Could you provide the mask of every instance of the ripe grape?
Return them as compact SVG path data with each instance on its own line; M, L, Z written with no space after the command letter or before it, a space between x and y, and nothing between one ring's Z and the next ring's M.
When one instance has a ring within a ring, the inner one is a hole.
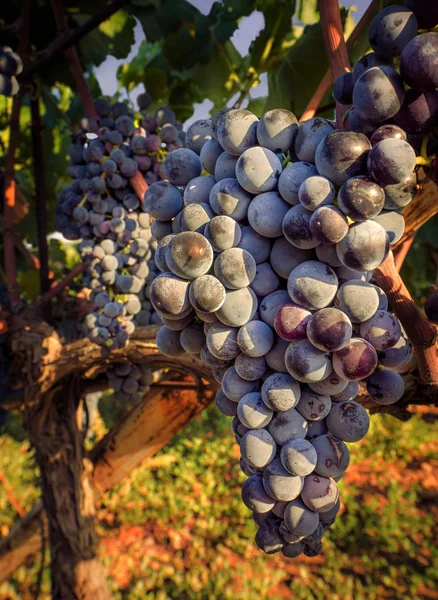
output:
M338 491L337 486L333 479L315 474L312 474L305 477L303 489L301 495L302 500L307 507L319 513L327 512L334 507L338 499Z
M290 532L298 536L307 536L312 534L317 529L319 522L319 514L313 510L309 509L303 502L301 499L295 499L287 504L284 514L284 521L287 528Z
M186 144L189 149L195 152L199 155L203 147L206 143L212 139L212 134L211 121L207 119L201 119L194 122L188 129L186 133Z
M358 114L361 118L372 121L382 122L391 118L400 110L405 96L405 91L402 78L398 74L392 67L382 66L376 66L365 71L359 78L355 84L353 92L353 103Z
M400 240L404 233L405 227L405 221L403 216L397 212L393 211L382 211L379 215L373 218L373 220L382 226L385 230L388 236L391 245L394 244Z
M332 94L335 100L340 103L346 105L352 104L352 97L354 85L353 75L352 72L345 72L336 78L333 85L333 89Z
M348 231L348 222L342 211L333 206L322 206L314 211L310 218L309 225L310 232L314 240L321 244L336 244L344 238Z
M335 296L338 286L338 280L336 275L331 267L318 261L307 261L294 268L289 277L287 286L290 297L294 302L301 306L310 310L315 310L323 308L331 303Z
M347 385L343 391L335 394L331 396L333 402L343 402L350 401L354 400L357 396L359 391L359 385L357 381L348 381Z
M210 192L216 183L214 177L210 176L206 177L202 175L191 180L184 189L183 198L185 206L192 203L201 204L209 203L209 198Z
M416 161L415 153L412 147L408 143L403 140L395 138L388 138L379 142L373 147L368 156L368 170L372 177L382 186L398 184L402 183L413 172Z
M274 341L274 335L271 328L264 322L259 320L253 320L239 328L237 336L237 344L241 351L247 355L255 358L264 356L269 352L273 345Z
M238 247L248 251L253 257L257 265L267 260L270 254L270 241L258 233L250 226L246 226L241 228L241 235Z
M313 445L307 440L297 438L287 442L282 446L281 453L281 461L284 468L293 475L304 477L313 471L317 462L317 453Z
M334 302L335 306L344 312L348 316L352 323L361 323L369 319L375 314L379 307L379 296L375 286L364 281L357 280L353 279L342 284L337 292Z
M348 386L348 381L341 379L333 370L326 378L318 382L312 383L309 384L310 389L319 394L332 396L337 394L341 392Z
M275 413L267 428L270 433L277 444L284 445L289 440L297 438L305 438L308 426L307 421L294 407L285 411Z
M438 33L434 32L427 32L413 38L405 47L400 58L400 72L403 79L410 87L422 91L435 90L438 86L438 75L436 67L436 63L438 56Z
M369 34L369 38L370 44L374 51L383 56L389 58L393 58L399 56L407 44L417 35L418 25L416 17L408 8L401 6L389 6L380 11L371 23Z
M235 220L228 216L224 215L220 215L212 218L206 225L204 231L204 236L207 238L215 252L221 252L237 246L241 238L241 228Z
M314 257L312 250L305 250L298 248L290 243L285 237L278 237L275 241L270 252L269 259L272 267L279 276L287 280L291 271L301 263L310 260ZM317 251L321 247L317 246Z
M321 140L334 130L334 125L327 119L316 117L303 122L300 126L298 132L295 142L295 152L299 160L310 163L315 163L315 152ZM317 175L317 173L312 173L312 175Z
M257 140L260 145L276 153L286 153L292 146L295 138L299 130L298 121L294 114L287 110L283 109L274 109L265 113L260 119L257 125Z
M341 187L338 194L338 204L343 213L355 221L362 221L373 218L379 214L383 207L385 199L384 190L369 177L363 176L349 178Z
M264 357L258 357L256 358L250 357L245 354L241 353L236 357L235 362L235 368L239 376L246 380L251 381L257 380L264 376L267 369L267 365L266 361Z
M257 513L265 513L271 510L275 506L275 501L272 497L268 495L264 488L262 477L257 475L253 475L244 482L242 489L242 499L246 507Z
M202 168L200 160L197 154L188 148L182 148L168 154L164 162L163 168L165 177L173 184L179 186L185 186L194 178L200 175Z
M313 314L307 324L307 334L308 338L313 345L320 350L329 352L338 350L348 343L352 335L352 327L351 322L347 315L339 309L330 307L322 309Z
M231 417L236 416L237 412L237 404L227 398L220 388L216 393L215 398L215 402L216 406L221 413L226 416ZM248 475L252 475L252 473L248 472Z
M195 323L193 323L181 329L180 338L180 343L186 352L190 354L199 354L202 348L206 342L206 337L201 326Z
M283 467L281 460L277 458L272 461L263 471L263 484L267 493L278 501L282 501L284 502L293 500L299 496L303 487L303 478L298 476L292 475Z
M248 381L241 378L237 373L236 369L231 365L225 373L222 382L222 388L226 396L231 400L238 403L242 397L257 390L258 385L258 381Z
M278 183L278 190L281 197L288 203L294 205L299 204L299 198L298 194L301 184L309 177L318 175L318 171L314 165L309 162L304 161L288 164L281 174ZM298 138L299 136L302 128L299 129Z
M310 227L310 222L312 215L312 213L299 204L288 210L283 219L282 228L285 238L294 246L301 249L309 249L314 248L320 243L314 235Z
M255 197L250 204L248 210L248 221L252 228L259 234L268 238L275 238L280 236L282 232L282 226L283 220L289 208L288 204L275 192L273 191L260 194Z
M217 311L224 303L226 296L226 290L220 281L215 277L211 275L203 275L193 280L189 289L189 300L192 306L198 311L211 312Z
M273 292L279 287L280 281L277 275L274 271L269 263L265 262L256 266L256 273L254 279L250 285L251 289L259 296L263 297Z
M324 419L330 411L331 407L331 400L329 395L321 395L306 387L302 391L299 403L296 408L300 413L304 417L309 421L314 421Z
M222 322L233 327L240 327L245 324L253 318L258 306L257 298L253 291L248 287L235 290L227 290L224 303L222 305L215 313L216 317Z
M373 345L376 350L386 350L392 347L397 343L401 336L401 330L400 323L396 317L387 311L379 310L369 319L361 324L360 329L360 333L362 337Z
M242 188L236 179L230 177L222 179L213 187L210 193L210 205L214 212L219 215L226 215L237 221L243 220L246 216L251 199L251 195Z
M252 429L243 433L240 444L240 449L243 459L250 465L257 468L262 468L269 464L275 457L277 446L271 434L265 429L252 430Z
M324 138L320 143L317 148L315 156L315 163L319 174L329 179L336 185L341 185L351 177L365 174L367 166L367 155L372 145L364 134L351 131L339 130L331 133Z
M324 177L318 176L312 176L303 181L298 190L298 197L301 204L309 211L314 211L321 206L331 204L335 196L335 189L331 181Z
M242 187L248 192L254 194L271 191L277 187L278 180L282 169L280 161L275 153L266 148L255 146L244 151L239 158L236 165L236 177Z
M165 326L162 326L157 333L156 340L157 347L160 352L166 356L171 357L178 357L184 355L185 351L180 342L180 335L178 331L173 331Z
M302 340L295 342L291 342L287 348L285 356L285 362L287 370L294 378L303 383L310 383L320 381L326 377L331 371L331 361L328 354L317 349L307 340Z
M368 414L364 408L356 402L352 401L347 401L334 404L326 420L327 427L331 434L343 441L348 442L356 442L364 438L368 431L370 423Z
M273 417L273 411L266 406L262 399L261 394L257 392L245 394L239 401L237 407L237 414L241 422L247 427L251 429L258 429L266 427Z
M261 391L262 399L268 408L274 411L283 412L295 407L298 403L301 395L301 390L299 384L289 375L285 373L275 373L266 378L263 384Z
M233 290L247 287L254 279L256 272L256 264L254 259L250 253L240 248L231 248L224 251L218 255L214 262L214 271L215 275L227 289Z
M274 327L277 334L283 339L289 341L294 341L307 338L307 327L311 314L309 311L295 304L291 303L282 306L276 314L274 321Z
M206 343L209 350L216 358L228 361L234 359L239 353L239 347L237 340L238 329L222 324L224 323L216 322L210 327L206 335Z
M190 307L189 298L189 285L187 281L169 272L158 275L151 284L150 299L155 308L166 316L172 318L172 316L179 318L183 317Z
M275 319L277 313L284 304L290 303L290 296L286 290L277 290L264 298L260 303L260 316L263 321L273 328Z
M262 523L257 532L255 538L256 545L267 554L273 554L283 549L284 542L279 532L278 524L274 519L269 519Z
M202 166L209 174L214 175L217 161L219 157L224 151L222 147L219 142L215 139L211 139L206 142L202 147L200 153L200 158Z
M211 246L204 236L196 232L183 232L177 234L170 242L167 248L166 255L166 261L171 271L180 277L191 279L206 274L209 270L213 261L213 250Z
M383 263L389 252L390 241L385 229L381 225L374 221L369 220L351 226L347 234L337 245L337 253L339 258L345 266L353 270L372 271Z
M367 391L371 398L377 403L383 405L393 404L402 398L405 388L404 379L397 373L386 369L374 372L367 380Z
M350 456L348 448L343 441L330 434L322 435L313 440L313 445L316 455L316 460L315 471L320 475L330 478L337 477L343 474L348 467L350 460Z
M412 343L402 335L396 344L392 347L386 350L378 352L379 364L388 369L395 369L408 363L413 358L413 350Z

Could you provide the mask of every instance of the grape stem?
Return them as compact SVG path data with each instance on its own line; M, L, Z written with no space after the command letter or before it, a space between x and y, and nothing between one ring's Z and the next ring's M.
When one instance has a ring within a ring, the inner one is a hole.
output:
M35 304L44 304L49 302L63 291L76 277L84 272L87 268L87 264L82 262L75 265L71 271L62 279L57 282L46 292L39 298L35 302Z
M300 123L314 117L318 108L329 88L333 80L330 68L329 68L318 86L300 118ZM348 38L346 44L348 51L351 51L362 33L367 27L379 8L379 0L373 0L370 4L360 20Z
M424 383L438 385L438 356L436 344L437 334L436 327L425 318L413 300L397 270L392 252L390 252L384 263L374 271L373 277L375 281L387 295L391 307L403 326L407 335L414 347L417 359L420 378Z
M22 93L19 93L13 100L10 123L10 133L8 149L6 160L4 191L3 226L4 232L4 257L5 273L9 299L12 307L18 306L20 300L20 295L18 283L15 255L15 238L14 219L16 195L15 166L15 156L18 145L20 132L19 121L22 103ZM19 48L19 54L24 59L27 57L29 45L30 5L30 0L23 0L22 5L22 23L21 36Z
M318 5L320 13L323 38L329 62L330 69L333 81L342 74L350 71L350 64L347 47L344 36L339 5L338 0L318 0ZM341 118L345 111L345 107L337 102L336 105L336 127L340 129L345 128Z

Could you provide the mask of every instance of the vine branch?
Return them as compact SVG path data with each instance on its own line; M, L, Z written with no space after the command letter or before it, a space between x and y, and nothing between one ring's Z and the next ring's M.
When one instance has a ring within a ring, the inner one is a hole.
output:
M66 33L55 40L48 46L41 57L25 68L19 78L20 82L29 81L38 71L55 57L59 53L65 51L79 42L84 37L109 18L130 0L114 0L103 10L92 17L81 26L77 28L72 32Z
M4 211L3 216L4 238L4 251L5 271L9 297L12 307L18 306L20 299L20 294L18 285L15 254L14 212L16 196L15 167L15 156L19 141L19 123L22 101L22 96L20 92L13 100L10 125L10 133L8 149L6 160L4 191ZM28 56L29 42L30 14L30 0L23 0L21 17L22 21L21 37L19 48L19 54L24 59Z
M40 116L39 97L31 97L31 130L33 157L33 167L35 186L35 201L39 258L40 293L43 294L48 291L50 286L49 277L49 261L47 237L47 211L45 190L44 169L44 160L43 145L41 136L42 128Z

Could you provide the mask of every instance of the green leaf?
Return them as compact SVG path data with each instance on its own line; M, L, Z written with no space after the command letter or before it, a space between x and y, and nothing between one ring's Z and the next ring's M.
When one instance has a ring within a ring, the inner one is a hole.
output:
M319 21L318 0L297 0L297 8L295 16L300 22L306 25L314 24Z
M261 7L265 21L265 25L255 40L251 45L250 50L251 64L258 72L262 62L266 63L271 56L277 53L281 53L281 46L283 38L292 28L291 22L295 9L295 0L286 0L280 1L264 0Z
M82 58L86 64L91 63L95 65L99 65L110 55L120 59L127 56L134 42L134 36L133 29L135 25L135 20L124 11L118 11L107 21L101 24L99 28L94 30L79 42L80 53ZM88 20L89 15L79 14L74 17L77 23L81 25Z

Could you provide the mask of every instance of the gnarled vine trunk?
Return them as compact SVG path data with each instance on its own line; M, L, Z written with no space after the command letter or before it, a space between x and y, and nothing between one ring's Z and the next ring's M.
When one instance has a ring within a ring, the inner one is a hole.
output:
M91 472L90 460L86 459L83 442L84 434L81 427L83 388L83 383L76 375L63 380L61 385L38 397L26 397L31 388L27 388L25 399L25 420L30 440L35 449L35 455L41 474L42 499L47 517L51 554L52 596L54 600L106 600L110 598L103 567L96 557L98 541L94 523L95 510L93 489L88 478Z

